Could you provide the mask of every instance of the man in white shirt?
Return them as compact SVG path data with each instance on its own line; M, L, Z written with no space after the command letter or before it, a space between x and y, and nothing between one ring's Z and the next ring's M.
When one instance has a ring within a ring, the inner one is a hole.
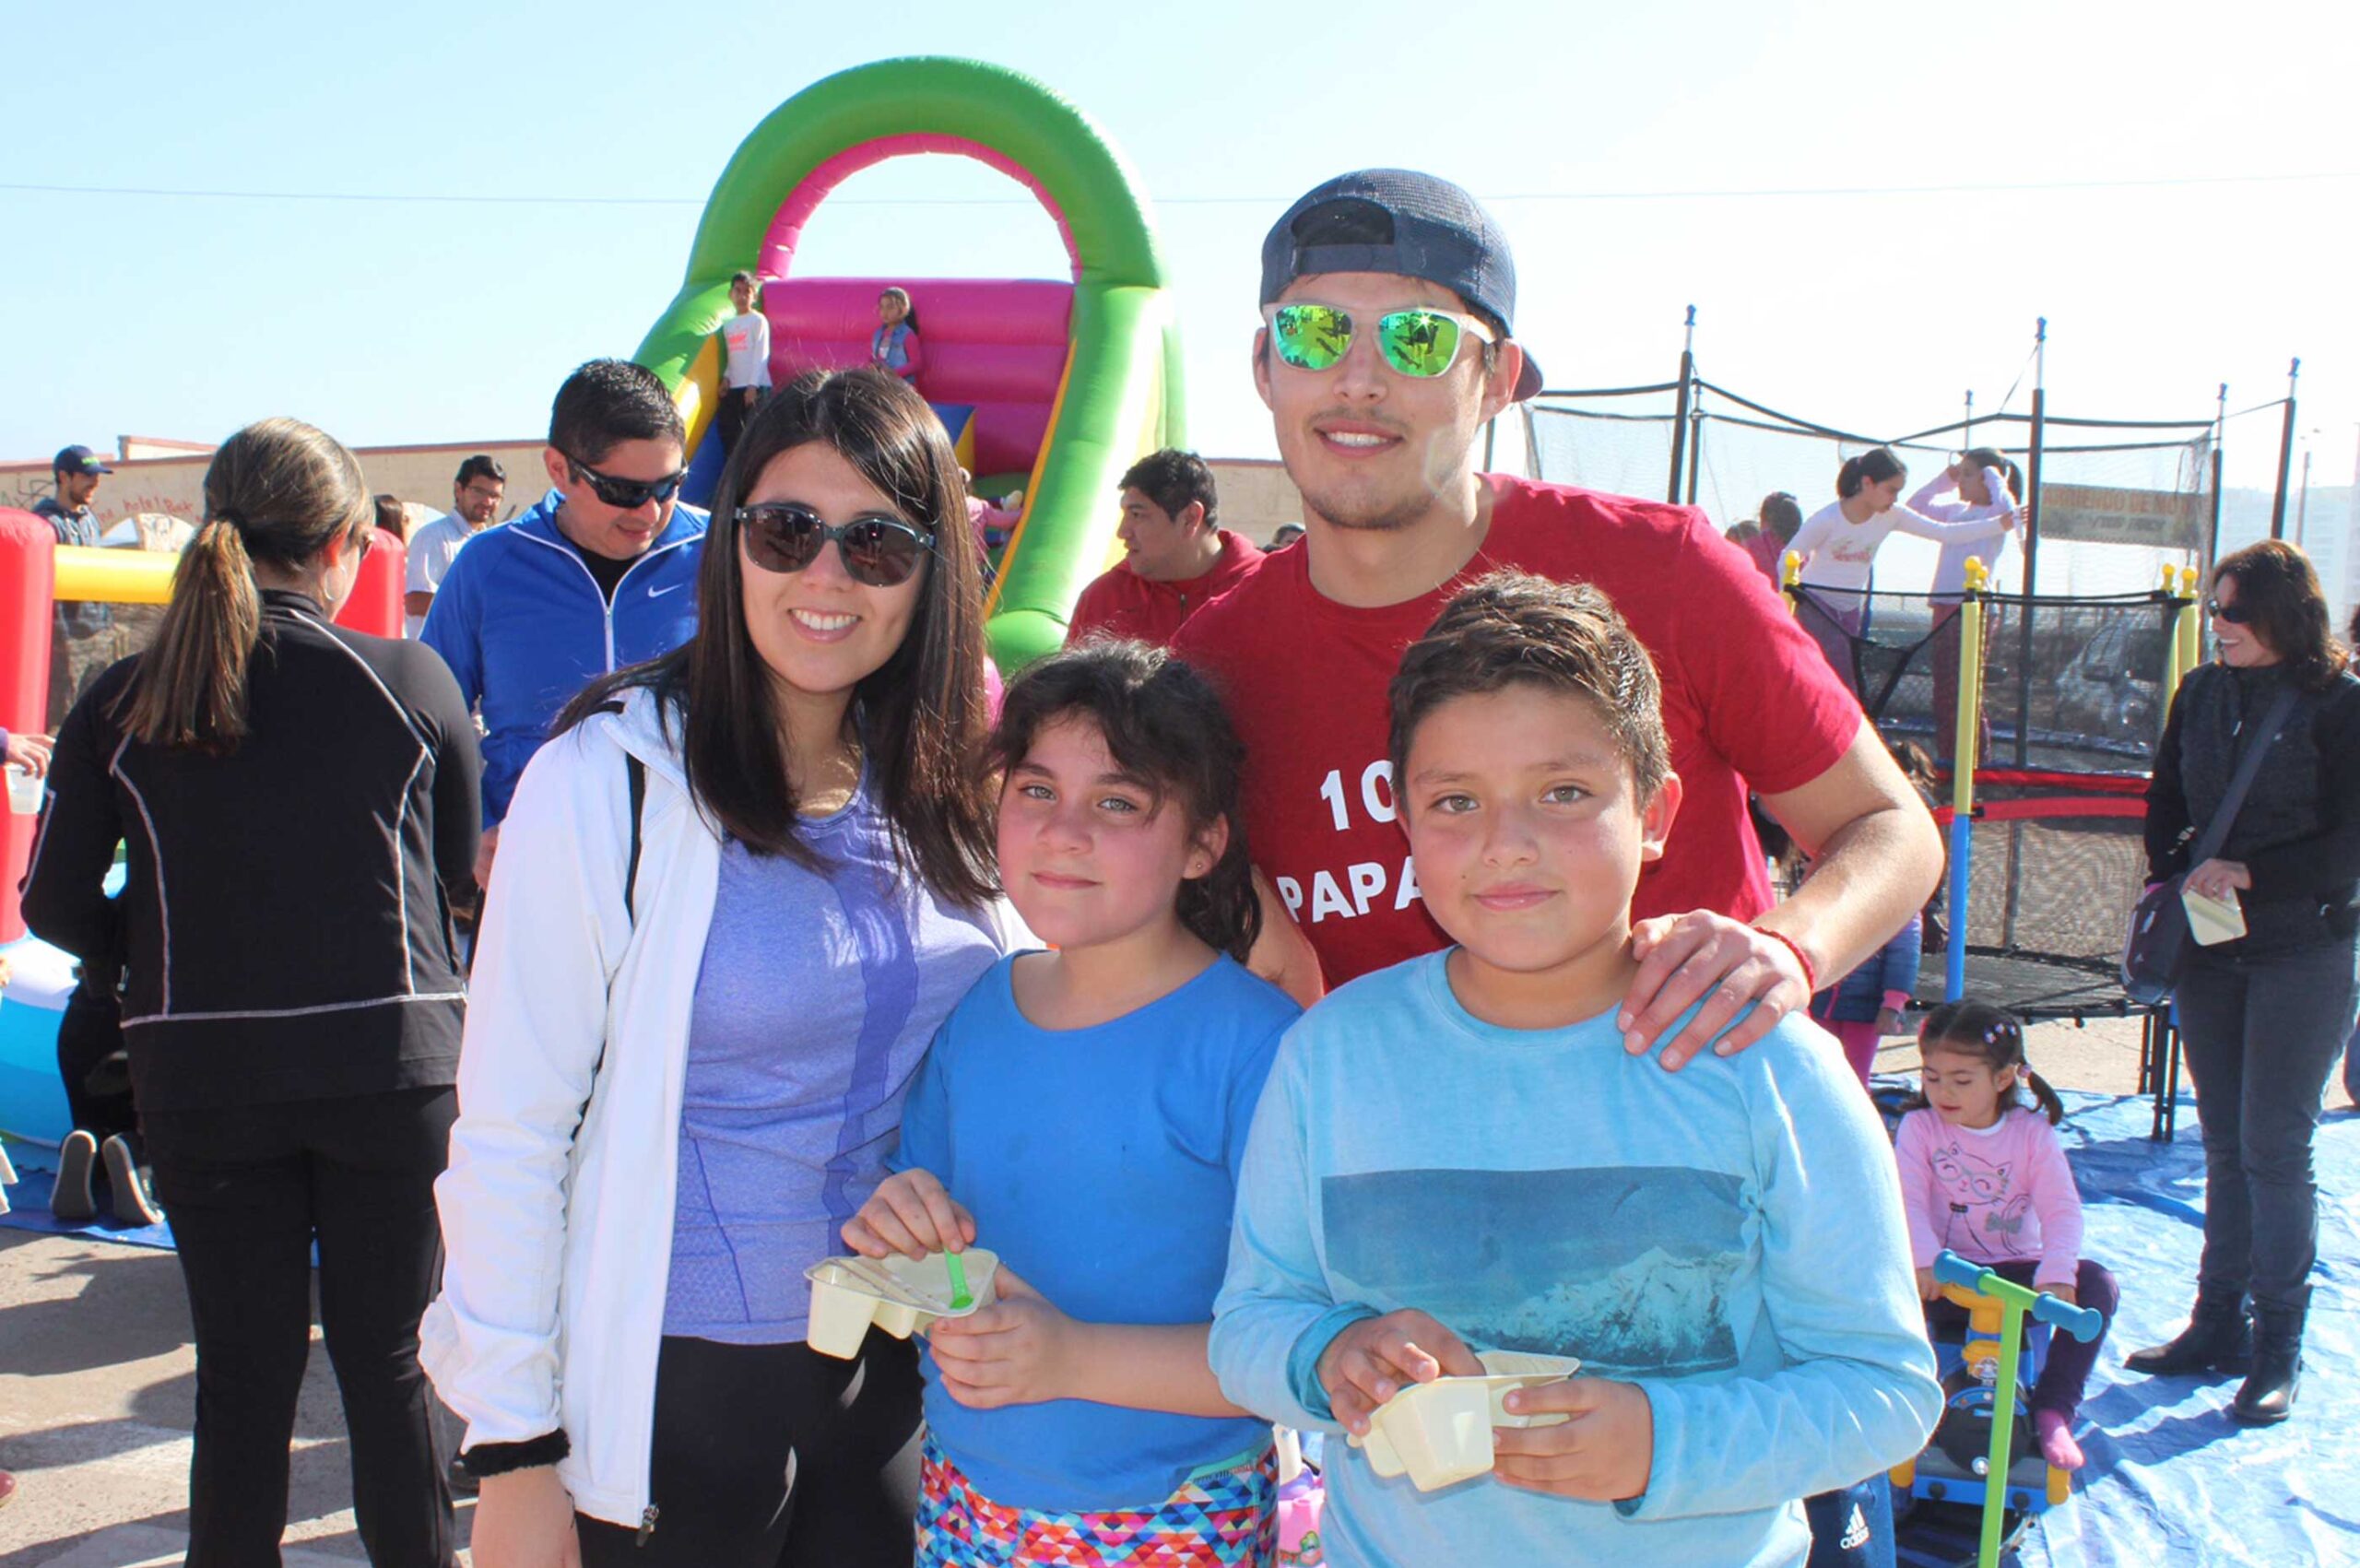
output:
M757 308L761 283L751 272L738 271L733 277L730 293L738 313L720 327L726 357L722 391L715 426L725 458L733 448L746 420L773 383L770 371L771 337L767 318Z
M504 498L504 468L495 458L478 453L463 462L454 481L454 506L452 512L419 527L408 540L405 602L407 637L417 639L433 598L459 548L467 539L491 524Z

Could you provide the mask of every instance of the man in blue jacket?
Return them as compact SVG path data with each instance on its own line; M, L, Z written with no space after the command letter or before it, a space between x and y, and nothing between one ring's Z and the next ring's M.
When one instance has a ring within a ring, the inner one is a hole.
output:
M585 362L566 380L555 398L544 463L554 489L506 527L477 536L454 559L419 635L444 658L484 725L483 835L476 878L487 885L502 821L520 775L565 704L596 676L665 654L687 642L695 626L695 583L708 518L675 499L684 474L685 428L668 392L655 373L635 363L609 359Z

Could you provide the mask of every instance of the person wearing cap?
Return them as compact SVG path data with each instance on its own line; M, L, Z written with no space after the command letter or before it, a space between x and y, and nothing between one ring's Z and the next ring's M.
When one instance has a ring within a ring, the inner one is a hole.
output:
M1387 689L1403 652L1463 586L1500 567L1593 584L1607 594L1658 667L1671 760L1684 792L1661 857L1639 877L1632 911L1638 971L1614 1021L1634 1055L1663 1040L1663 1067L1678 1069L1709 1043L1722 1055L1749 1046L1810 1001L1817 976L1847 973L1918 910L1938 878L1942 849L1931 819L1847 692L1758 572L1696 510L1476 471L1482 427L1541 387L1540 368L1513 336L1516 275L1504 232L1465 190L1427 173L1375 169L1327 181L1293 205L1265 239L1254 372L1290 477L1302 493L1307 535L1186 624L1174 650L1221 680L1253 764L1245 786L1245 830L1258 866L1285 914L1256 964L1302 995L1444 948L1446 939L1425 910L1398 822L1389 755ZM1776 903L1746 808L1749 784L1818 861L1813 876L1793 898Z
M463 461L454 480L453 511L419 527L408 538L405 589L406 635L418 639L433 599L461 546L493 523L504 498L505 468L490 454L477 454Z
M112 607L102 602L55 603L47 714L48 726L53 730L87 687L124 652ZM31 511L50 521L59 545L98 548L101 543L101 527L90 502L103 476L114 472L90 448L77 443L60 450L53 460L53 495L38 500Z
M1080 595L1066 638L1069 646L1093 636L1131 639L1165 646L1195 610L1241 580L1259 563L1263 552L1242 536L1217 525L1217 489L1210 467L1195 453L1165 448L1139 460L1121 477L1121 522L1116 530L1127 558L1090 584Z

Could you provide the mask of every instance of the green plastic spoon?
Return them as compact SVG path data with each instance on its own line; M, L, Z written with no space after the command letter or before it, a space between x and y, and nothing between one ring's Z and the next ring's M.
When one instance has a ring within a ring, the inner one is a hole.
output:
M957 1253L945 1253L945 1258L950 1285L953 1292L950 1305L953 1310L963 1310L972 1304L974 1300L967 1279L962 1256Z

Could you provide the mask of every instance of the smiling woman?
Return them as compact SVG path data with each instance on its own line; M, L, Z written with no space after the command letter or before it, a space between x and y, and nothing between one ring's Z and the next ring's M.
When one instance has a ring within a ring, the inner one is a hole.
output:
M461 1461L483 1478L473 1550L486 1566L559 1561L571 1536L584 1564L907 1564L917 1497L920 1391L914 1348L879 1336L848 1362L815 1356L807 1344L803 1276L878 1185L925 1046L962 993L1005 950L979 754L985 718L982 596L958 469L938 420L897 377L863 369L798 377L754 413L724 471L689 644L596 684L572 705L520 784L487 906L461 1071L465 1100L442 1200L449 1260L422 1353L444 1397L470 1424ZM959 548L936 548L946 518Z

